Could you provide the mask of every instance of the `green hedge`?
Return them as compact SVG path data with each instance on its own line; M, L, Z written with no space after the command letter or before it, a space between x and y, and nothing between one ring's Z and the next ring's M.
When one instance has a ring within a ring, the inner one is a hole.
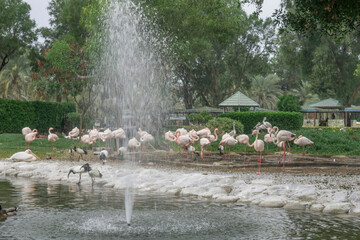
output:
M61 103L53 102L31 101L24 101L4 99L0 99L0 133L21 133L22 127L29 127L32 129L36 128L40 133L44 133L48 131L49 127L53 127L57 131L63 131L64 125L64 120L67 113L76 111L76 107L75 103Z
M281 131L281 129L292 130L297 130L302 128L303 122L303 114L298 112L272 112L261 111L257 112L236 112L224 113L217 116L218 117L227 117L236 120L240 121L244 126L244 133L251 133L252 129L258 122L262 122L263 118L266 117L268 122L270 122L273 126L277 126Z

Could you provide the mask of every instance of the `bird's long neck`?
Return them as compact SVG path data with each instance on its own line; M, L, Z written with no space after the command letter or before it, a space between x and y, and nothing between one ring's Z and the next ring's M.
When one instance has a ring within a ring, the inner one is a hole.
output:
M217 141L218 139L218 134L217 136L218 129L217 128L214 130L215 140L213 141Z

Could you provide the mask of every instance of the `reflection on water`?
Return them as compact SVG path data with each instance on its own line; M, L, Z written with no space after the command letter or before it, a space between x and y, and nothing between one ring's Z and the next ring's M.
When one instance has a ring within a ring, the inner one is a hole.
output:
M330 215L291 211L280 209L263 208L241 204L227 204L201 199L186 198L169 195L158 195L147 193L138 193L136 194L131 228L127 226L124 205L124 192L98 186L92 188L86 185L51 183L14 178L0 179L0 204L4 207L19 206L18 216L11 217L0 223L0 239L163 239L360 239L359 219L350 217L345 218Z

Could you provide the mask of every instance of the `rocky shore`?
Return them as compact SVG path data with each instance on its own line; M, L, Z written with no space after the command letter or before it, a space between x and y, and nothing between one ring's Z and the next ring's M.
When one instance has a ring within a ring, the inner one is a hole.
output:
M98 161L90 161L91 166L100 170L103 175L102 179L97 179L95 184L99 184L109 188L120 189L125 188L130 180L137 191L148 191L166 193L184 196L195 196L203 198L208 198L221 202L234 202L247 203L267 207L272 207L337 214L360 215L360 177L358 164L360 162L359 158L348 158L339 156L335 158L310 156L303 160L294 155L286 165L285 169L277 164L277 156L265 156L260 175L256 175L257 168L256 155L248 156L250 163L244 164L242 159L232 156L230 161L213 156L214 160L186 159L183 164L182 159L173 159L168 156L161 158L152 157L145 155L136 158L141 160L135 163L128 161L110 161L104 166ZM86 162L54 160L27 162L15 162L8 160L0 160L0 176L22 177L37 179L45 179L49 181L60 181L70 184L76 184L78 176L71 175L68 180L67 175L69 169L75 165L80 165ZM81 184L91 184L90 177L83 175Z

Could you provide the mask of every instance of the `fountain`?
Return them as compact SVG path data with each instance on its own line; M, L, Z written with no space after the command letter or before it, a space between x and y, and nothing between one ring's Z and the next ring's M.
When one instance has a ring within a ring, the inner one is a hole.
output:
M120 1L116 0L112 0L107 7L104 24L102 43L102 53L100 69L102 81L104 87L103 92L110 101L110 107L111 111L107 114L114 117L117 127L123 127L127 135L127 141L133 137L136 137L136 132L139 127L155 135L159 135L162 131L162 127L167 109L167 104L165 91L167 87L165 79L169 74L164 71L162 62L157 51L160 43L155 37L156 34L154 29L149 29L150 25L142 11L140 6L129 0ZM132 174L129 174L128 183L125 194L126 219L128 226L130 224L134 199L133 183L135 179ZM133 172L133 164L128 170Z

